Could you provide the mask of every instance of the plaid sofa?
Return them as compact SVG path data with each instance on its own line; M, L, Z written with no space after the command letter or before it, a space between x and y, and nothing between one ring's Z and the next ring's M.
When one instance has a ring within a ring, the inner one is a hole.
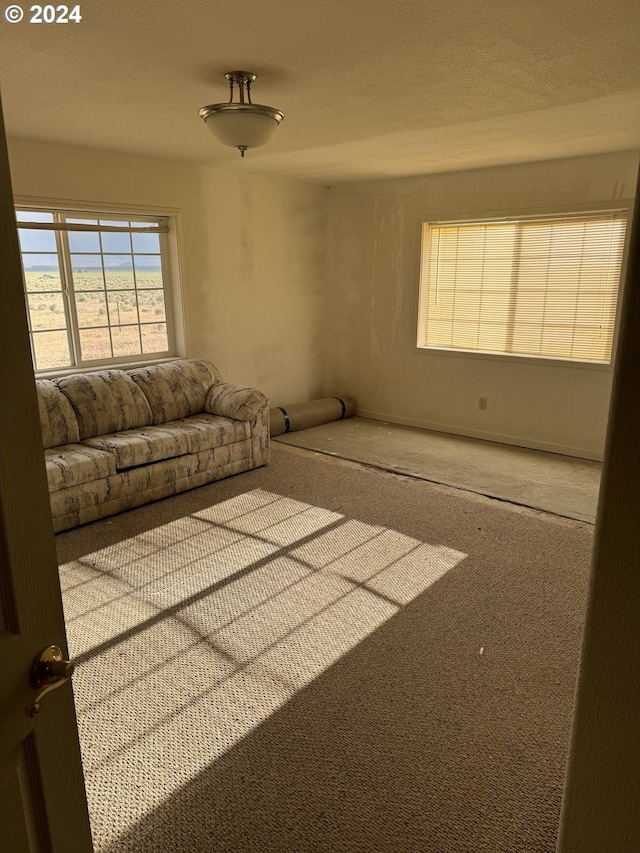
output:
M184 359L164 364L124 371L112 370L68 376L54 380L36 380L50 502L56 532L70 528L269 463L269 421L267 397L256 389L223 382L216 368L208 361Z

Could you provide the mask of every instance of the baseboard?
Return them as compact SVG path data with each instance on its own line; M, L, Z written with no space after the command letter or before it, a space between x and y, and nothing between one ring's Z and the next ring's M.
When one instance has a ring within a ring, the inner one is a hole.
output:
M507 435L441 424L415 420L410 418L400 418L389 414L357 408L356 415L361 417L449 434L456 435L549 452L594 461L602 461L603 454L583 448L550 443L524 437Z

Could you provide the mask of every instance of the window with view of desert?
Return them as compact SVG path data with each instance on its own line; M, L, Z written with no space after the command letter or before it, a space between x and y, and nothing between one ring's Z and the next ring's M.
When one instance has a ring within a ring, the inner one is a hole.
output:
M159 221L140 221L73 217L57 212L19 210L17 214L23 267L28 319L34 364L37 371L102 362L116 361L128 357L168 354L169 350L169 334Z

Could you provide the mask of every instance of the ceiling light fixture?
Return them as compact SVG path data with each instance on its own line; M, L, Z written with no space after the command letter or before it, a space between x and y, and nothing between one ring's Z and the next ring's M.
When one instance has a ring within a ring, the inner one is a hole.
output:
M199 111L199 115L219 142L238 149L243 157L247 149L261 146L267 143L284 117L282 112L272 107L251 103L251 85L256 79L256 74L244 71L233 71L225 74L230 86L230 99L228 103L214 104L202 107ZM234 102L234 85L238 85L239 101Z

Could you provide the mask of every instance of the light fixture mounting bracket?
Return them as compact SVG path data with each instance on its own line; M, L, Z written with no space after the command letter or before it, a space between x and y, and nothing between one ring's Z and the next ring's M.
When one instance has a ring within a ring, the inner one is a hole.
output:
M247 103L251 104L250 88L252 83L257 79L257 76L251 72L241 71L232 71L225 74L226 79L230 82L230 96L229 103L233 103L233 98L234 92L233 87L235 83L238 87L240 103L245 103L245 91L246 93Z

